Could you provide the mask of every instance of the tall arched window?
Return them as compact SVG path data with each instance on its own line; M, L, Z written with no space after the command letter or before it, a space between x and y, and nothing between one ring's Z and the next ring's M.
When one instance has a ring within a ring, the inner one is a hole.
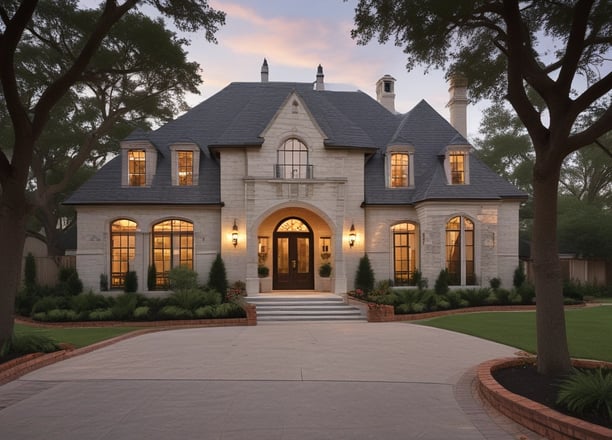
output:
M135 258L135 235L137 227L137 223L133 221L125 219L120 219L111 223L111 238L110 242L111 246L110 252L111 258L111 288L123 288L125 281L125 274L130 270L129 266L129 262Z
M416 268L418 240L416 238L416 225L412 223L400 223L392 227L393 239L393 249L394 285L409 285Z
M453 218L446 224L446 267L449 273L449 282L453 285L473 285L476 283L474 258L474 225L472 221L465 217L458 216Z
M295 138L290 138L284 142L277 152L276 177L285 179L312 178L311 167L308 162L308 148L299 140Z
M168 283L168 271L174 267L183 266L193 270L193 223L183 220L173 219L158 223L153 226L152 237L152 247L153 259L157 274L156 283L157 287L166 287Z

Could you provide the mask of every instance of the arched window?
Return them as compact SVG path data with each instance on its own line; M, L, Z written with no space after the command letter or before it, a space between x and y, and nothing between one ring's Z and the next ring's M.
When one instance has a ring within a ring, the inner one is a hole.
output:
M474 225L472 221L465 217L458 216L453 218L446 224L446 267L449 273L449 282L453 285L473 285L476 283L474 258Z
M409 285L416 269L418 240L416 238L416 225L412 223L402 223L394 225L391 229L393 234L393 253L394 285Z
M120 219L111 223L111 238L110 242L111 246L110 252L111 258L111 288L123 288L125 281L125 274L130 270L129 266L129 262L135 258L135 235L138 224L133 221L125 219Z
M308 148L299 140L295 138L290 138L284 142L277 152L276 177L285 179L312 178L311 167L308 162Z
M183 266L193 270L193 223L182 220L173 219L154 224L152 234L152 245L153 261L157 272L156 287L166 287L168 283L168 271L174 267Z

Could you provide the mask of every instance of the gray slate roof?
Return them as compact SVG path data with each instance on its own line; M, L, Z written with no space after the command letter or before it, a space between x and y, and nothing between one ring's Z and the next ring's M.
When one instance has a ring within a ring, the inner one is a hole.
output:
M326 136L325 144L326 148L358 148L371 155L365 166L365 204L410 204L433 199L479 199L524 198L524 194L485 166L474 154L470 155L470 185L447 185L440 153L447 145L468 145L467 141L441 116L423 100L405 115L394 115L364 92L314 91L311 83L268 82L264 83L233 83L178 118L151 132L135 131L125 140L148 140L158 151L157 171L151 187L121 187L121 158L117 157L109 162L67 200L65 204L189 204L210 205L221 204L219 164L209 149L216 147L259 146L264 142L260 135L293 91L299 95ZM386 189L384 178L384 155L387 147L395 144L411 144L415 150L415 187L411 189ZM200 183L193 187L171 185L171 160L169 146L177 142L193 142L200 147Z

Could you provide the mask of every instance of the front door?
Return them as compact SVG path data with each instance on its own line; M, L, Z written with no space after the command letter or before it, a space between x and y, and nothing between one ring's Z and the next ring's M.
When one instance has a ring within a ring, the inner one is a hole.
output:
M313 262L313 246L312 233L306 224L298 219L289 219L282 222L276 230L274 236L274 243L273 288L276 290L308 290L314 288Z

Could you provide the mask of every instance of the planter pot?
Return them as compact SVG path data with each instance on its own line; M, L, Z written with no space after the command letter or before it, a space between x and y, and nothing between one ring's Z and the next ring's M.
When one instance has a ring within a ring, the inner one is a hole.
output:
M272 279L271 277L267 277L265 278L260 278L260 292L271 292L272 290Z
M331 291L331 278L327 277L321 277L319 283L319 289L320 291L329 292Z

